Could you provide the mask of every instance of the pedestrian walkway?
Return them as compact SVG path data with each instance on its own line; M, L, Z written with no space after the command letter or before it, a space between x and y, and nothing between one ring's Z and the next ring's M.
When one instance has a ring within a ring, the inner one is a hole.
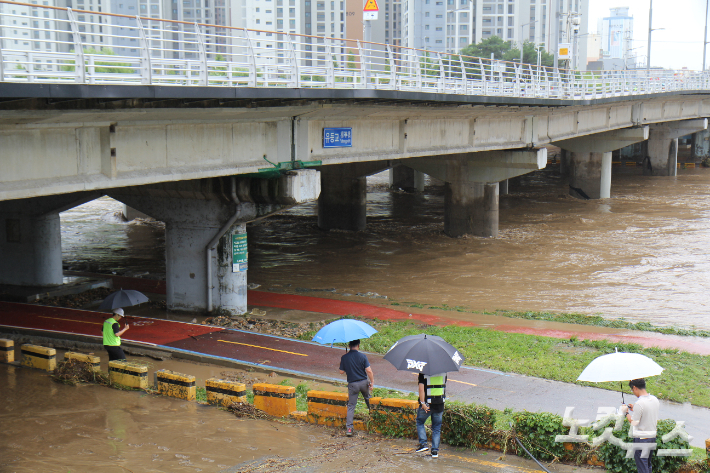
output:
M227 359L241 364L312 379L344 382L346 378L338 373L339 360L345 350L309 342L250 332L167 320L128 316L126 321L132 326L122 339L125 345L148 346L186 354L205 362ZM567 407L575 407L575 417L581 419L594 419L599 407L617 407L621 402L620 393L594 388L472 367L465 367L458 372L450 374L447 389L449 399L484 404L493 408L552 412L562 415ZM0 302L0 328L32 330L39 334L68 334L84 336L101 343L100 327L107 314L97 312L15 303ZM710 437L710 409L662 402L662 417L686 422L687 431L694 437L693 445L702 447L706 438ZM416 374L398 371L380 355L369 353L369 357L375 376L375 385L403 391L414 391L416 387Z

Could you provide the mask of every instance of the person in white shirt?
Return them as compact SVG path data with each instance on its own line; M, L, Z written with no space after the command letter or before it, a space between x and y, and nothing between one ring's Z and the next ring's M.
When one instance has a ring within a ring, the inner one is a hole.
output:
M644 379L636 379L629 381L629 385L634 395L638 398L636 403L622 406L620 411L626 413L626 417L632 427L632 435L634 438L634 443L656 443L656 429L659 413L659 402L657 398L646 391L646 384ZM652 456L650 453L643 459L642 450L637 449L634 453L634 457L636 464L638 473L652 473Z

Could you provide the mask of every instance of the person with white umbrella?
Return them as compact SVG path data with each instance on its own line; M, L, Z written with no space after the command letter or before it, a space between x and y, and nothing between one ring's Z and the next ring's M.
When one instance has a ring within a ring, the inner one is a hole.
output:
M646 391L646 384L644 379L635 379L628 382L633 393L638 399L636 404L621 405L621 412L626 414L626 418L631 423L632 435L635 443L649 443L655 446L656 442L656 431L660 404L657 398ZM634 453L634 457L638 473L652 473L652 456L648 450L639 449L635 449Z

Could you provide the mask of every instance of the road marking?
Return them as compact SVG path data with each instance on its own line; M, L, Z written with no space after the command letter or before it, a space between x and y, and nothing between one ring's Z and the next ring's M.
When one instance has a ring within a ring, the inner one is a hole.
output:
M460 381L452 379L448 379L448 381L456 382L459 383L468 385L477 387L478 385L471 383Z
M535 470L527 468L506 464L499 463L490 461L468 458L462 456L449 454L444 454L443 456L440 452L441 457L455 458L462 461L470 463L478 464L484 466L509 469L509 468L513 468L518 471L522 472L531 473L538 473L543 470Z
M237 342L222 340L217 340L220 342L235 344L240 345L257 348L269 350L279 352L290 354L307 357L309 355L305 354L304 354L286 351L260 346L253 345Z
M103 323L95 322L82 321L71 319L59 318L55 317L39 316L39 318L44 318L49 319L60 320L76 322L81 323L95 324L99 325L103 325Z

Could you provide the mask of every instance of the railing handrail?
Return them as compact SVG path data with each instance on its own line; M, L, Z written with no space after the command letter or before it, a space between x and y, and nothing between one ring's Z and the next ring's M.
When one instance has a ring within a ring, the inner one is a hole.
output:
M78 83L96 83L95 79L129 80L137 76L142 84L242 86L248 75L250 87L334 87L416 90L449 93L472 93L572 99L602 96L661 92L669 90L710 90L708 73L683 70L578 71L463 55L354 39L328 37L143 16L82 10L6 0L0 0L0 4L67 12L67 19L4 13L0 17L25 18L29 25L7 25L2 21L0 27L35 32L35 37L0 37L0 81L67 82L65 72L72 70ZM27 42L61 45L56 51L3 47L3 41ZM87 21L85 15L128 19L134 24ZM116 55L111 48L140 50L138 55ZM29 26L31 21L52 21L52 27ZM137 36L117 34L116 28L137 32ZM141 47L113 42L122 39L129 43L138 39ZM71 34L74 41L61 41L59 34ZM58 22L70 25L66 31L56 28ZM229 60L210 59L225 53ZM101 37L100 43L81 39ZM271 38L254 40L262 33ZM74 46L71 53L58 50ZM57 38L47 39L53 31ZM45 38L39 38L39 32L45 32ZM101 72L101 67L115 70Z

